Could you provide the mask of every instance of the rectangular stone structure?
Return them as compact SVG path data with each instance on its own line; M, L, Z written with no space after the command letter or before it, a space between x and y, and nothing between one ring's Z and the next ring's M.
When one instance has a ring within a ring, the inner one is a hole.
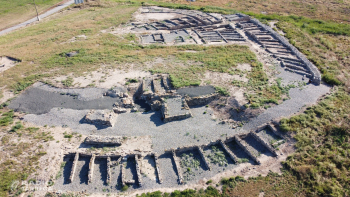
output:
M278 154L277 154L275 149L267 142L258 136L255 132L251 131L250 134L251 135L265 147L272 153L275 155L273 156L278 156Z
M249 149L247 144L237 136L234 137L234 138L237 144L252 158L256 163L260 165L261 163L255 155L253 155Z
M75 153L75 156L73 161L71 173L69 178L69 182L71 183L73 182L76 169L76 168L78 161L79 157L79 153Z
M230 157L236 164L238 163L238 159L234 154L226 145L222 140L219 140L219 143Z
M211 169L208 161L203 152L203 149L199 146L198 145L198 150L203 161L204 161L206 167L210 172Z

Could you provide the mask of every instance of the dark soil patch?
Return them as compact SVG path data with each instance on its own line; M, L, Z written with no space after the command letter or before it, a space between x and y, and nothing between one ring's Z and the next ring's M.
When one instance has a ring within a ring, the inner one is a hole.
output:
M88 101L79 100L74 97L66 95L62 95L59 93L51 92L40 89L35 87L29 89L24 92L9 105L9 108L19 111L28 113L33 114L42 114L47 113L53 108L57 107L73 109L81 110L90 109L112 109L114 103L118 101L118 98L105 97Z

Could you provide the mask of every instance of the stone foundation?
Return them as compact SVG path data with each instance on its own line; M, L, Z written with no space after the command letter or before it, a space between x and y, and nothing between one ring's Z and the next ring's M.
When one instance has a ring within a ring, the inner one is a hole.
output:
M198 147L198 150L201 157L204 162L204 163L206 167L210 172L211 169L209 163L205 156L203 152L203 149L200 147Z
M278 156L278 154L277 154L275 149L267 142L258 136L255 132L251 131L250 134L251 135L265 147L271 152L275 155L273 156Z
M96 110L91 110L84 118L85 122L90 123L88 124L100 125L109 127L113 127L116 121L117 116L114 112L110 111L99 111L101 110L95 111Z
M317 85L319 85L321 82L321 74L315 65L310 62L307 58L292 45L288 42L288 40L280 35L276 32L270 27L261 23L261 22L256 19L249 20L258 26L262 27L265 30L270 33L279 41L290 50L294 53L293 54L297 56L306 66L311 73L313 78L312 77L312 82Z
M237 144L252 158L256 163L260 165L261 163L256 156L253 155L250 151L246 143L247 142L242 141L238 136L235 136L234 138Z
M236 164L238 163L238 159L234 154L225 144L222 140L219 140L219 143L230 157Z
M176 171L177 169L178 179L179 184L183 184L183 177L181 169L180 164L177 158L176 153L173 149L172 151L172 155L174 160Z
M73 182L76 169L76 168L78 161L79 157L79 153L75 153L74 161L73 161L71 173L69 178L69 182L71 183Z
M122 144L123 138L124 137L118 136L103 136L91 135L87 137L86 136L85 142L86 144L101 145L116 145L120 146Z
M88 180L89 185L91 182L92 184L93 176L94 168L95 154L93 154L90 160L89 165Z
M140 159L138 155L135 155L136 170L137 174L138 183L140 187L142 186L142 182L141 169L141 164Z
M188 105L189 106L206 105L216 99L219 98L219 94L216 93L212 94L203 96L195 97L190 97L186 96L185 100Z
M177 108L182 108L180 109L171 109L166 102L165 99L162 99L163 103L161 110L163 116L163 120L165 123L173 121L182 120L187 118L192 117L192 115L186 102L185 99L182 98L178 96L175 96L167 99L181 99L182 104L181 106L177 106ZM170 110L175 110L182 111L173 115L170 115Z
M112 166L111 158L109 157L107 157L107 185L110 185L111 183L111 164Z
M163 182L162 175L161 177L160 165L158 159L158 154L154 153L153 155L155 160L155 164L158 177L159 183L162 184Z

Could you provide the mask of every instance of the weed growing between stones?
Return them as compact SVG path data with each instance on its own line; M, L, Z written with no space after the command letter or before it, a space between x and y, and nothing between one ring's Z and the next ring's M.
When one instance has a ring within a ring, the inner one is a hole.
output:
M207 156L210 160L211 163L218 164L220 166L227 166L228 164L228 162L223 151L222 151L216 146L212 146L211 153L208 155Z
M193 154L192 153L188 154L183 153L181 156L180 166L185 170L183 174L184 178L185 181L189 181L193 179L194 179L195 173L193 170L198 170L200 166L200 162L199 159L195 158Z
M67 162L62 162L60 166L60 169L55 178L56 178L56 180L60 178L62 176L64 167L65 167L66 163Z

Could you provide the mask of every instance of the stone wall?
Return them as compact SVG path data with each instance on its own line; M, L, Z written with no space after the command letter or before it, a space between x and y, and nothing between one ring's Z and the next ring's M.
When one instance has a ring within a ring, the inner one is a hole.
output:
M76 169L76 168L78 161L79 157L79 153L75 153L74 161L73 161L71 173L69 178L69 182L71 183L73 182Z
M219 94L215 93L212 94L203 96L195 97L189 97L187 95L185 99L188 106L205 105L218 98L219 98Z
M192 117L192 115L190 111L189 110L186 112L182 114L171 116L169 114L169 110L168 106L166 102L165 103L163 98L162 100L163 102L161 109L162 114L163 116L163 120L165 123L173 121L181 120ZM185 99L182 99L182 104L184 109L189 109L189 107L186 102ZM179 96L174 96L177 97ZM171 98L173 98L172 96Z
M90 124L107 126L109 127L113 127L116 121L117 116L114 112L110 111L103 111L99 110L95 111L96 110L92 110L84 117L84 121Z
M88 180L89 185L91 182L92 184L93 176L94 168L95 154L93 154L90 160L89 165Z
M178 180L179 184L183 184L183 177L181 169L180 164L176 155L176 154L175 150L172 150L172 154L175 165L175 167L177 171L178 176Z
M256 163L260 165L261 163L256 156L252 154L249 150L249 149L245 143L245 142L241 140L238 136L235 136L234 138L237 144L252 158Z
M91 135L87 137L86 136L85 142L86 144L103 145L116 145L120 146L122 144L123 138L124 137L118 136L105 136Z
M124 166L122 165L120 165L120 169L121 177L122 186L125 186L126 182L125 175Z
M277 154L275 149L267 142L258 136L255 132L251 131L250 134L251 135L264 146L271 152L275 155L273 156L278 156L278 154Z
M158 158L158 154L156 153L153 154L155 161L155 165L158 177L159 183L162 184L163 182L162 175L161 177L160 164Z
M111 164L112 166L111 158L109 157L107 157L107 185L110 185L111 183Z
M236 164L238 163L238 159L234 154L226 145L222 140L219 140L219 142L220 144L230 157Z
M285 138L281 135L273 124L268 124L267 127L276 135L283 139Z
M312 82L317 85L319 85L321 82L321 74L315 65L310 62L301 52L292 45L291 45L287 39L283 37L272 29L272 28L266 25L261 23L260 21L256 19L253 19L249 21L252 22L257 25L262 27L262 28L270 33L285 46L289 49L305 64L308 69L312 74L313 77Z
M201 157L204 162L204 163L206 167L210 172L211 169L209 163L205 156L203 152L203 149L200 147L198 147L198 150Z
M142 186L142 182L141 169L141 164L140 159L138 155L135 155L136 170L137 174L138 183L140 187Z

